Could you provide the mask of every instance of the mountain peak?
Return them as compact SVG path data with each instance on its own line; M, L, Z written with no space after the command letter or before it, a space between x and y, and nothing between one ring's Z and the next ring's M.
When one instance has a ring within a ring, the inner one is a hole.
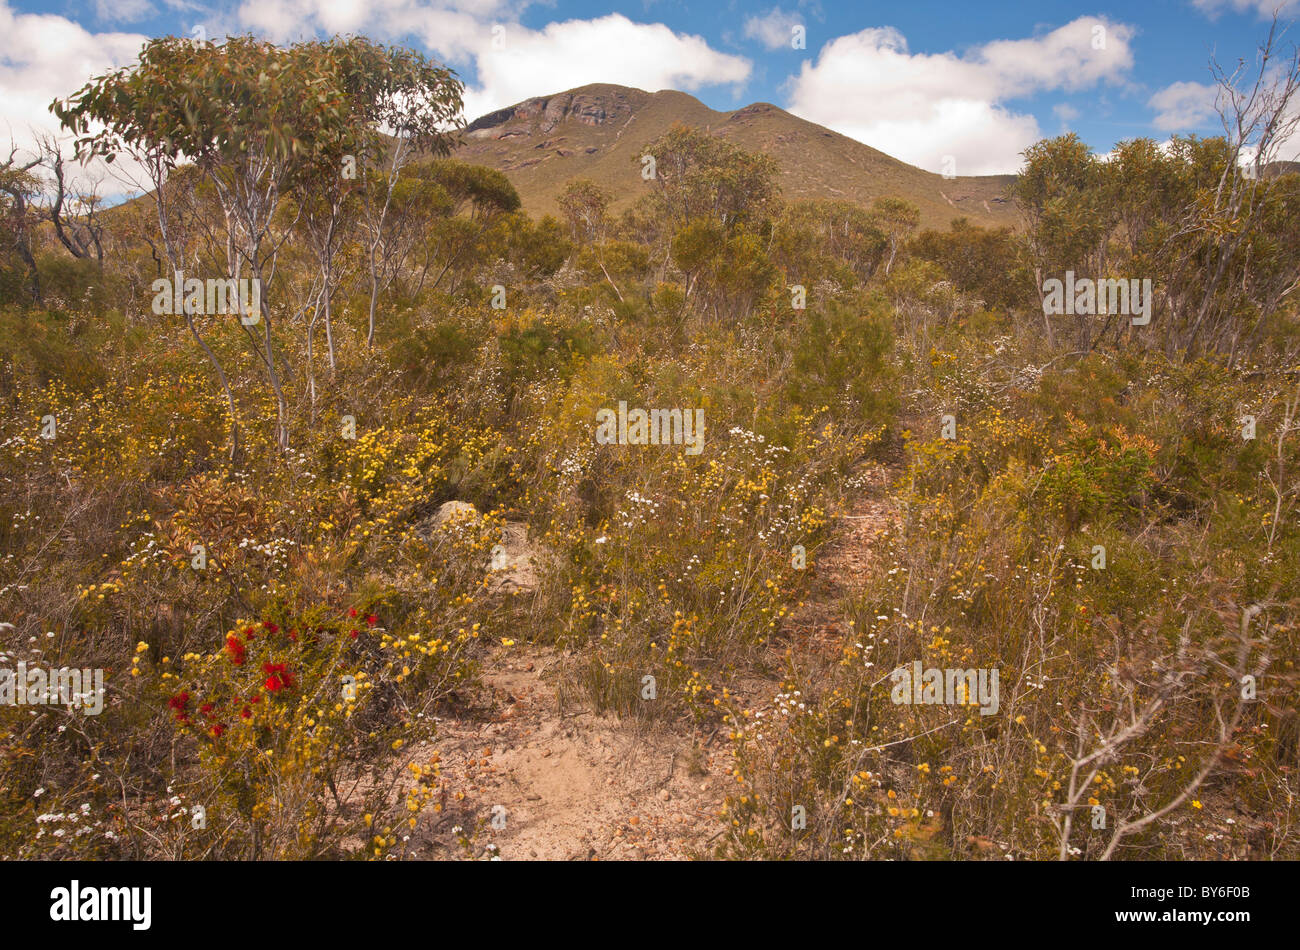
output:
M456 157L504 171L520 193L526 209L535 214L557 213L559 196L572 178L591 178L611 193L615 211L628 206L645 190L638 163L645 146L678 124L704 130L746 149L771 155L778 163L782 190L787 199L823 198L869 205L877 197L896 195L918 205L923 226L944 228L957 216L985 225L1015 225L1012 208L1004 193L1013 176L947 179L907 164L866 145L795 116L769 102L755 102L730 112L717 112L689 94L674 90L651 92L627 86L595 83L543 96L534 97L480 117L468 125Z
M638 89L608 84L591 84L551 95L531 98L479 118L467 126L465 134L473 138L494 138L493 131L517 120L531 125L533 129L543 134L549 133L556 125L568 119L591 126L595 126L629 116L650 94Z

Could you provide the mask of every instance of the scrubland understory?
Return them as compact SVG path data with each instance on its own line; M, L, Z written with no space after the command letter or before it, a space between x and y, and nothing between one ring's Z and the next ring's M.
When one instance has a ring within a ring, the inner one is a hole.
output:
M771 159L678 127L644 146L659 174L629 163L630 210L616 216L602 187L571 181L558 218L529 218L504 174L450 159L434 126L403 121L364 80L373 68L437 95L443 120L460 108L454 78L359 42L273 48L231 40L224 48L155 40L132 79L64 103L64 122L117 121L114 148L144 161L157 187L113 208L49 205L39 167L3 166L7 234L0 252L0 665L104 670L105 702L98 716L57 704L0 706L0 855L10 858L481 858L1152 859L1300 857L1300 723L1296 707L1300 333L1293 290L1300 275L1300 176L1241 169L1239 141L1126 142L1104 163L1072 135L1035 145L1013 190L1022 228L918 230L916 209L899 197L870 205L782 200ZM1044 283L1068 274L1152 282L1150 322L1115 310L1044 315ZM701 448L598 438L599 412L628 409L702 411ZM996 702L899 702L893 671L922 668L997 672ZM167 312L175 273L186 279L260 279L254 312ZM188 89L197 103L275 96L281 111L169 113ZM293 78L304 69L323 83L316 113Z

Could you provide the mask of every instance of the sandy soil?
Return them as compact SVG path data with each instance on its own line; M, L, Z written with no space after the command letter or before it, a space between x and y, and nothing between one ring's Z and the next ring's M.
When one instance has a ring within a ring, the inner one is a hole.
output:
M504 860L595 860L684 859L707 857L723 829L720 812L731 776L730 746L720 729L706 734L685 724L652 726L561 704L555 692L561 656L553 649L522 644L497 647L483 662L483 694L477 710L440 721L438 738L415 755L424 762L436 751L441 761L441 810L429 809L412 844L415 856L424 858L499 857ZM871 467L860 473L862 490L844 512L836 538L817 554L811 591L773 647L773 670L780 667L778 654L787 650L832 659L846 634L841 606L880 531L895 522L896 514L889 501L886 469ZM525 592L534 582L526 540L516 532L507 536L512 585ZM778 682L748 676L734 687L753 709L765 707L779 688Z
M552 681L559 655L547 648L519 646L499 649L484 667L483 683L491 698L492 713L481 717L441 721L439 738L431 745L441 756L442 813L434 815L421 856L444 858L466 855L457 839L477 828L470 851L475 857L497 855L504 859L680 859L703 856L721 826L717 818L730 768L727 744L718 737L671 731L584 710L560 711Z

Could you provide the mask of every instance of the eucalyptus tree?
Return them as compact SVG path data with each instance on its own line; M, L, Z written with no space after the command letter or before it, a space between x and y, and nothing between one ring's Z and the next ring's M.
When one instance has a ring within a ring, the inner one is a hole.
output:
M569 181L557 202L570 230L570 238L577 243L582 244L603 239L608 222L608 210L611 198L608 192L589 179L582 178Z
M419 275L413 293L420 294L433 267L441 265L429 286L431 290L439 287L444 277L455 268L467 269L476 264L479 256L476 252L484 236L493 225L504 217L519 211L522 202L514 187L501 171L446 158L411 169L411 176L427 183L417 191L424 211L424 231L412 249L412 261Z
M256 313L240 313L240 326L252 339L255 325L261 324L259 355L277 402L276 442L282 450L289 446L287 404L277 362L271 289L277 253L298 227L302 213L280 214L285 196L330 186L348 155L361 164L386 150L385 130L396 133L398 150L420 147L446 148L445 126L460 113L462 86L448 70L409 50L389 49L360 38L299 44L284 48L249 37L232 37L219 45L167 37L148 41L135 64L94 79L72 96L51 106L66 128L77 134L78 156L100 155L109 161L124 152L140 160L149 171L158 196L159 218L172 267L180 262L167 235L167 210L162 199L167 173L183 160L193 163L212 186L222 209L228 276L237 281L247 275L260 290ZM223 370L186 311L189 327L216 367L229 394ZM232 434L232 456L237 450L237 435Z
M751 152L706 132L676 125L667 133L645 147L641 161L644 175L648 175L657 207L670 222L673 234L691 220L700 219L712 220L727 231L775 211L779 194L776 178L778 166L770 156Z
M586 178L570 180L559 199L560 209L569 228L571 240L579 246L590 245L593 249L592 255L606 280L617 296L621 303L624 299L621 291L611 276L605 262L605 239L609 221L608 211L611 198L610 194L594 182Z
M339 59L345 84L354 103L361 133L356 139L357 159L373 173L360 176L361 220L366 236L366 247L370 278L367 342L373 348L377 302L382 286L382 242L403 169L420 153L437 158L450 153L463 107L463 85L449 69L430 62L419 52L397 47L387 48L362 38L351 38L344 45Z

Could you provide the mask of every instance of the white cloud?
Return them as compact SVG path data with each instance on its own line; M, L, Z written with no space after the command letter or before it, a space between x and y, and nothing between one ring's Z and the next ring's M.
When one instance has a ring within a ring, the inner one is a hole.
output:
M1212 85L1190 82L1176 82L1155 93L1148 101L1148 105L1157 112L1153 120L1154 126L1163 131L1183 132L1200 128L1216 114L1217 88Z
M746 19L744 26L744 37L758 41L768 49L773 50L791 47L793 26L803 25L802 19L794 13L786 13L778 6L764 14L751 16Z
M50 103L75 91L92 77L134 61L147 38L139 34L117 32L91 33L78 24L58 15L16 13L5 0L0 0L0 100L3 104L5 125L0 131L6 140L11 136L20 147L30 148L33 143L32 131L56 133L59 129L58 121L49 110Z
M489 41L492 24L511 22L528 2L503 0L243 0L236 14L241 25L272 41L283 42L321 35L363 33L377 39L402 40L412 37L449 62L467 62L477 44Z
M494 49L490 40L475 51L479 84L467 91L465 115L471 119L527 98L596 82L610 82L655 91L666 88L697 90L700 86L744 83L753 68L747 59L714 51L702 37L676 33L663 24L639 24L615 14L591 20L576 20L554 23L537 32L516 26L507 27L499 49Z
M136 22L154 13L154 8L150 0L95 0L96 13L99 19L108 22Z
M1207 134L1220 136L1225 134L1219 114L1220 103L1229 113L1229 125L1235 125L1231 112L1231 101L1224 97L1217 85L1192 82L1176 82L1154 94L1147 102L1156 113L1152 124L1164 131L1176 133L1196 132L1207 126L1211 126ZM1292 101L1280 118L1275 131L1276 137L1266 157L1266 161L1295 161L1300 158L1300 103ZM1254 114L1256 123L1255 132L1242 144L1240 160L1243 165L1253 163L1258 148L1261 116L1257 110ZM1264 89L1278 89L1285 81L1287 70L1283 65L1274 65L1266 69L1262 80ZM1257 75L1252 73L1246 75L1236 87L1244 97Z
M995 76L1001 94L1011 96L1051 89L1077 90L1090 87L1133 67L1131 43L1136 31L1132 27L1095 17L1081 17L1043 36L1025 39L993 41L976 51L975 60Z
M455 65L474 64L477 80L466 92L466 118L471 118L530 97L595 82L611 82L654 90L744 83L752 71L748 59L716 51L701 37L673 31L665 25L636 23L620 15L552 23L538 31L518 25L517 15L531 0L243 0L230 27L249 29L279 43L301 37L357 32L390 42L418 41L436 57ZM74 21L58 15L17 13L7 0L0 0L0 94L5 104L0 139L11 135L21 147L30 148L35 141L30 131L54 132L59 125L47 108L53 99L69 95L92 77L133 62L148 37L126 32L92 33ZM97 0L99 12L106 17L128 19L142 12L150 0ZM191 8L187 0L161 0L168 8ZM499 49L494 44L493 26L504 28ZM209 37L221 33L210 23Z
M1080 117L1081 113L1079 109L1068 103L1060 103L1053 106L1053 113L1064 123L1068 123Z
M1041 137L1035 117L1014 112L1004 104L1009 100L1050 90L1074 91L1116 80L1132 66L1132 27L1095 17L1082 17L1045 35L1027 39L995 41L961 55L951 52L933 54L911 53L903 34L890 27L869 29L833 40L822 48L815 62L806 62L790 83L790 109L797 115L826 126L908 162L933 171L942 171L946 155L955 158L959 175L1013 173L1023 164L1019 153Z
M747 59L713 50L702 37L675 32L663 24L636 23L617 13L593 19L554 22L537 31L519 25L517 17L527 0L245 0L238 13L242 25L278 42L310 35L365 31L369 35L398 40L413 36L435 56L457 66L473 63L477 79L465 94L465 117L470 120L521 100L595 82L622 84L655 91L664 88L697 89L703 86L744 83L753 68Z
M1239 13L1254 11L1260 18L1271 18L1275 11L1283 15L1292 14L1300 10L1300 0L1191 0L1194 6L1213 19L1227 8Z

